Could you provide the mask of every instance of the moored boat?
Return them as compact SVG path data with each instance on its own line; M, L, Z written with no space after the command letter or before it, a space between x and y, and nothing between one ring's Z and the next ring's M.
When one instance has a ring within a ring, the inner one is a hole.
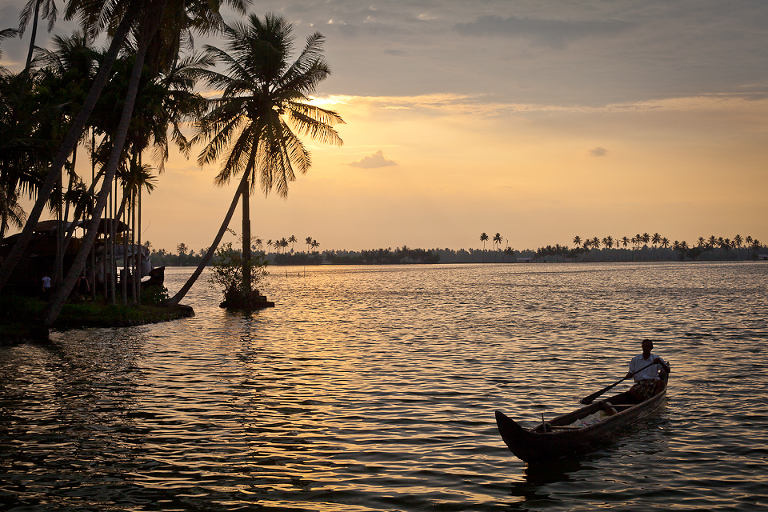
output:
M531 463L547 461L565 457L580 452L586 451L590 446L647 417L663 405L666 397L666 387L650 398L638 403L627 390L606 400L598 401L572 412L541 423L532 429L525 429L500 411L496 411L496 421L502 438L511 451L522 460Z

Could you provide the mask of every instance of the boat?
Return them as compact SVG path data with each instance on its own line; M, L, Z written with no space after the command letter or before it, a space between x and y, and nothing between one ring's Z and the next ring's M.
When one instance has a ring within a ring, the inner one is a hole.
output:
M501 437L514 455L528 463L546 462L570 456L587 450L599 441L607 438L647 417L660 408L665 401L667 385L661 391L646 400L638 402L626 391L605 400L601 400L564 415L559 416L529 429L524 428L500 411L496 411L496 420Z

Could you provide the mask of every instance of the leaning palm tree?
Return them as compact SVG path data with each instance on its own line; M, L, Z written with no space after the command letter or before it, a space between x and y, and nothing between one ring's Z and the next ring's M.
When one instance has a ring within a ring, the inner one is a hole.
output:
M226 231L239 197L242 198L243 254L243 291L245 298L250 294L251 262L250 195L258 183L266 195L274 188L281 197L287 197L289 182L295 180L294 168L301 173L306 173L311 164L310 154L298 136L305 134L318 141L341 145L342 141L333 126L344 121L337 113L310 104L309 96L331 72L322 54L323 36L317 32L309 37L303 50L292 64L288 62L293 46L292 25L280 16L269 14L262 19L252 13L245 23L236 23L223 29L227 45L225 49L206 45L206 53L222 65L225 71L203 70L201 74L211 88L223 91L221 97L211 100L209 108L198 124L194 141L206 144L198 158L198 164L203 165L223 160L223 165L214 182L221 187L238 175L242 175L237 191L214 242L198 268L188 282L169 302L178 303L194 282Z

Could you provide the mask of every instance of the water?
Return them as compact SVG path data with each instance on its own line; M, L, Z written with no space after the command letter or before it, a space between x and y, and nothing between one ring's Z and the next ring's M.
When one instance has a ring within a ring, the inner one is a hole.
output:
M688 263L341 267L279 268L273 268L265 291L277 307L246 316L218 309L219 294L200 282L185 301L196 310L195 318L147 326L54 333L52 347L29 345L0 348L0 507L4 510L172 510L438 511L469 510L745 510L768 509L767 319L768 264L762 263ZM508 451L495 429L494 412L498 408L527 426L578 407L578 399L622 378L643 337L657 340L654 351L672 363L668 404L654 417L586 455L547 467L528 467ZM166 283L171 291L178 289L191 269L168 269Z

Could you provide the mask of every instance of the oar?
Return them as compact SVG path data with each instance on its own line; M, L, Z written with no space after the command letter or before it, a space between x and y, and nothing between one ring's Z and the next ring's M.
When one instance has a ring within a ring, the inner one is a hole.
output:
M652 363L628 375L616 382L608 386L601 390L586 397L581 400L580 403L587 405L591 404L595 399L628 378L657 363Z

